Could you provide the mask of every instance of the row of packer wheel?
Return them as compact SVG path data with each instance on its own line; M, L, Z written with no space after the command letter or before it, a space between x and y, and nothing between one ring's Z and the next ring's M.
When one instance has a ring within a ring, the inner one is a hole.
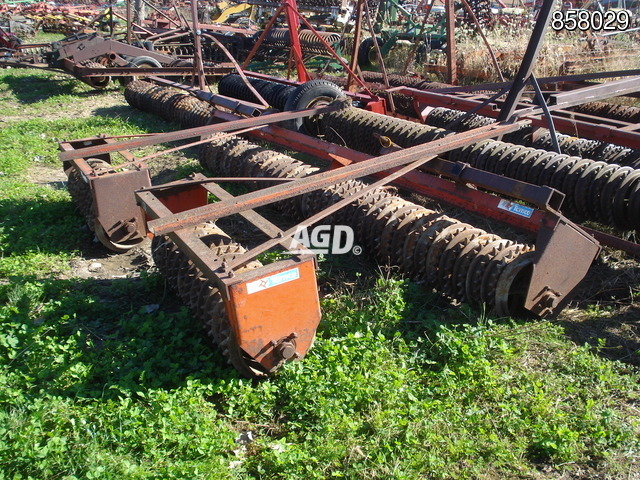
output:
M640 224L640 171L627 166L620 166L508 143L488 140L450 152L448 159L468 163L474 167L534 184L554 187L566 195L563 211L573 218L593 220L623 229L636 229ZM386 136L401 147L407 148L450 133L449 131L415 123L353 108L323 115L325 139L371 155L378 155L381 147L375 140L374 134ZM337 132L349 132L342 136Z
M512 315L522 313L522 304L533 259L533 246L505 239L443 214L408 201L383 189L376 189L331 215L327 222L352 226L357 242L375 257L378 262L397 267L400 272L455 299L477 305L484 303L501 315ZM299 161L275 151L265 149L238 137L211 141L203 147L200 157L201 164L217 176L243 176L299 178L317 171ZM346 182L280 202L279 208L299 220L303 220L365 188L366 184L356 180Z
M558 133L556 136L561 153L588 159L596 159L607 163L634 168L640 167L640 150L633 149L605 142ZM456 131L464 131L492 123L494 119L476 114L467 114L461 111L439 107L434 109L430 112L425 121L429 125ZM554 151L554 146L551 134L548 130L538 133L533 140L531 127L526 127L505 137L506 141L549 151Z

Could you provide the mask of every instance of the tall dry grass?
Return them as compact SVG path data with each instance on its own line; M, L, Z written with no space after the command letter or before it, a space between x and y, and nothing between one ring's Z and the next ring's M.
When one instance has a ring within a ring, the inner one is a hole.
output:
M584 34L576 32L554 32L549 30L546 36L533 73L539 77L553 76L561 74L582 73L640 68L640 38L632 32L600 39L588 38ZM465 27L456 30L457 64L461 83L474 83L480 81L499 81L499 76L494 67L487 49L482 39L473 28ZM499 26L485 34L505 78L512 78L518 70L529 41L532 29L531 25ZM444 80L442 71L446 65L446 55L439 51L431 51L426 62L418 65L414 62L409 66L411 70L436 80ZM387 61L389 69L400 73L410 50L407 45L399 45L392 50Z

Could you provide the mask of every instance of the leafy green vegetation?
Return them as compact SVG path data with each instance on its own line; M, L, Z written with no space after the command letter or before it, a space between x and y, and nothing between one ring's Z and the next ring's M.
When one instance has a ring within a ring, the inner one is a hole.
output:
M603 358L594 349L571 342L558 325L545 321L496 320L466 307L453 307L416 284L391 276L354 274L348 284L338 285L327 272L340 267L340 259L325 259L320 276L331 291L322 300L323 318L314 347L303 361L289 364L277 376L259 382L243 379L213 350L192 317L166 289L162 278L151 269L133 278L87 279L69 277L69 265L90 240L67 193L54 183L33 184L28 179L35 166L56 166L56 138L75 138L102 133L135 133L158 128L148 119L143 122L121 105L114 118L29 119L42 100L23 104L24 119L15 118L0 130L3 148L0 211L0 478L123 479L328 479L447 479L560 478L563 474L626 479L639 474L638 372L627 365ZM74 103L97 102L99 97L71 93ZM7 72L2 72L0 87L6 86Z

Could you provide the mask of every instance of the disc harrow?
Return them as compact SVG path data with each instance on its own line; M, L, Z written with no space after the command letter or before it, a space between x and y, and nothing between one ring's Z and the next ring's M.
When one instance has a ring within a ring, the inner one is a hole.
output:
M566 194L565 209L568 214L578 219L596 220L623 229L636 229L640 224L640 210L637 210L640 171L627 167L611 165L605 169L602 162L497 141L487 140L453 151L449 155L450 161L461 161L477 168L537 185L548 185ZM451 131L402 120L353 108L323 115L326 140L372 155L379 155L381 147L375 136L385 136L401 147L406 148L440 138ZM470 120L468 124L482 124L481 120ZM444 114L439 118L448 118Z

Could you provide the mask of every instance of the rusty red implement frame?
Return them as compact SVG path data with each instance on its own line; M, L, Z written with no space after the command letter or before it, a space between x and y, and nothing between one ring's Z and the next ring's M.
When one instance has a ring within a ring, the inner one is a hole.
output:
M566 303L572 291L583 277L600 249L597 241L558 213L564 195L548 187L539 187L474 169L466 165L440 160L431 160L426 166L426 171L415 171L414 167L439 154L485 139L501 135L518 129L523 122L490 125L466 132L451 135L429 143L372 158L334 145L328 149L325 142L271 126L254 132L267 138L276 136L273 132L287 135L281 142L307 144L309 151L325 151L323 158L331 158L345 166L235 197L221 200L215 203L157 215L152 191L162 187L141 190L135 196L150 217L146 227L155 235L168 235L202 223L235 214L251 211L255 208L352 179L373 175L385 177L398 168L405 167L388 178L381 180L380 185L394 179L400 184L468 209L518 226L537 235L536 254L532 283L537 290L529 289L524 307L539 315L548 315L556 312ZM203 135L216 131L234 130L250 122L260 123L265 118L260 117L143 138L105 145L91 146L60 154L61 159L79 158L116 151L125 144L128 148ZM526 200L537 207L525 209L528 214L522 215L512 202L466 186L470 183L488 188L516 199ZM568 259L572 264L572 268L562 270L561 274L548 266ZM236 265L245 264L270 245L264 245ZM204 272L212 272L219 266L202 264ZM319 214L319 218L326 216L338 206ZM580 251L579 259L571 254ZM274 117L287 114L274 114L265 117ZM454 182L436 176L451 178ZM196 256L203 252L193 251ZM275 239L270 243L281 243Z
M311 346L320 317L320 308L315 274L316 266L315 254L293 255L287 259L243 272L237 271L237 267L244 265L255 258L248 254L241 254L235 266L212 255L208 246L191 229L185 228L170 232L168 236L205 276L217 285L222 296L237 346L266 372L274 372L284 361L303 358ZM137 194L148 217L157 219L172 215L178 211L185 211L207 203L207 194L212 194L224 201L232 201L233 197L216 184L197 174L192 177L194 181L181 181L145 190ZM242 212L243 217L285 249L289 250L280 229L256 212L251 210Z

